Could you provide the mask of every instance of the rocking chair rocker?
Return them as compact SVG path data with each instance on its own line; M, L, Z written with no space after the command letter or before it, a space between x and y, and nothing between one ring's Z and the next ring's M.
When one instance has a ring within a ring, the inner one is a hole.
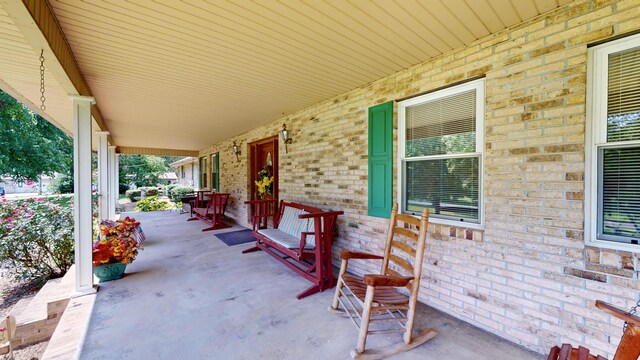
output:
M333 302L328 310L349 317L360 330L356 348L350 353L354 359L381 359L419 346L437 335L436 331L430 328L413 337L414 321L422 268L422 263L426 240L428 220L428 210L424 209L420 220L411 216L397 213L398 207L395 203L391 214L384 256L342 250L340 254L342 262ZM367 274L361 278L346 273L349 259L382 259L382 266L380 274ZM368 334L388 334L390 333L404 333L404 342L385 350L365 350L366 341ZM392 330L387 326L370 330L370 324L377 328L377 324L396 325ZM407 287L409 295L406 295L396 289Z
M616 317L625 321L627 325L615 354L613 360L637 360L640 356L640 317L631 314L615 307L605 302L600 301L596 301L596 307ZM548 360L606 360L606 357L591 355L589 349L581 346L578 348L572 348L570 344L563 344L562 347L554 346L549 353Z

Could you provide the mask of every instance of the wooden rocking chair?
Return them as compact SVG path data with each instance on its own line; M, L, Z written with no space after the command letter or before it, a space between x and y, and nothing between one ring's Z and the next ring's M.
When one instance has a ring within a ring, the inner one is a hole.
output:
M596 307L616 317L625 321L627 325L615 354L613 360L637 360L640 356L640 317L631 314L602 301L596 301ZM589 349L581 346L577 349L568 344L563 344L562 347L554 346L549 353L548 360L608 360L602 356L591 355Z
M350 353L354 359L381 359L417 347L437 335L436 331L430 328L413 337L414 318L419 289L423 257L426 242L428 219L428 210L424 209L420 220L408 215L397 213L398 204L395 204L391 213L384 255L380 256L371 254L342 250L340 254L342 262L333 302L329 310L350 317L359 330L359 334L356 349ZM404 333L404 342L384 351L376 350L364 351L368 334L387 334L389 333ZM361 278L346 273L349 259L382 259L381 274L367 274ZM388 325L381 329L370 330L370 325L377 326L377 324L395 325L391 330ZM404 287L408 288L408 296L396 289Z

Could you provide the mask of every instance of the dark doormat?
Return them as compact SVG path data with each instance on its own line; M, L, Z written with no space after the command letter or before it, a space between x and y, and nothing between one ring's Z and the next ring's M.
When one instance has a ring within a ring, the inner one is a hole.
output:
M256 240L251 236L252 230L250 229L245 229L221 234L216 234L215 236L225 243L227 246L231 246L253 242Z

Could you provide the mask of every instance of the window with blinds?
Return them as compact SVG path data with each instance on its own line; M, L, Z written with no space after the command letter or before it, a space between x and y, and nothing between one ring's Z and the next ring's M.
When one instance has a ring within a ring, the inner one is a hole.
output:
M429 208L431 218L454 222L481 223L481 166L483 142L482 126L484 117L484 79L481 79L404 101L399 103L400 148L401 186L400 195L402 213L419 214L423 208Z
M592 240L631 244L637 244L640 239L640 37L638 35L597 46L590 50L590 57L591 70L589 74L593 81L592 98L587 100L594 104L590 123L592 130L591 149L592 159L592 186L586 207L594 205L595 209L588 209L590 225L596 230Z
M211 155L211 190L218 192L220 191L219 184L219 162L218 153L215 153Z
M208 189L208 175L207 177L208 171L208 163L206 155L205 157L200 157L200 182L201 180L200 187L202 189Z

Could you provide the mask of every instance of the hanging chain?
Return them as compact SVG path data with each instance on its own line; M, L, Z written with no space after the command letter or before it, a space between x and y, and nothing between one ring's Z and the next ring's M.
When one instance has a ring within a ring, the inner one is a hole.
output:
M628 313L630 315L636 315L639 307L640 307L640 299L639 299L636 304L636 305L632 307ZM627 325L628 327L628 322L625 321L623 327L623 334L625 330L626 332Z
M45 70L44 63L45 57L44 59L43 52L44 51L42 48L41 54L39 59L40 61L40 86L41 98L40 96L41 104L40 108L43 112L44 111L46 110L45 101L46 100L45 95L45 84L44 80Z

